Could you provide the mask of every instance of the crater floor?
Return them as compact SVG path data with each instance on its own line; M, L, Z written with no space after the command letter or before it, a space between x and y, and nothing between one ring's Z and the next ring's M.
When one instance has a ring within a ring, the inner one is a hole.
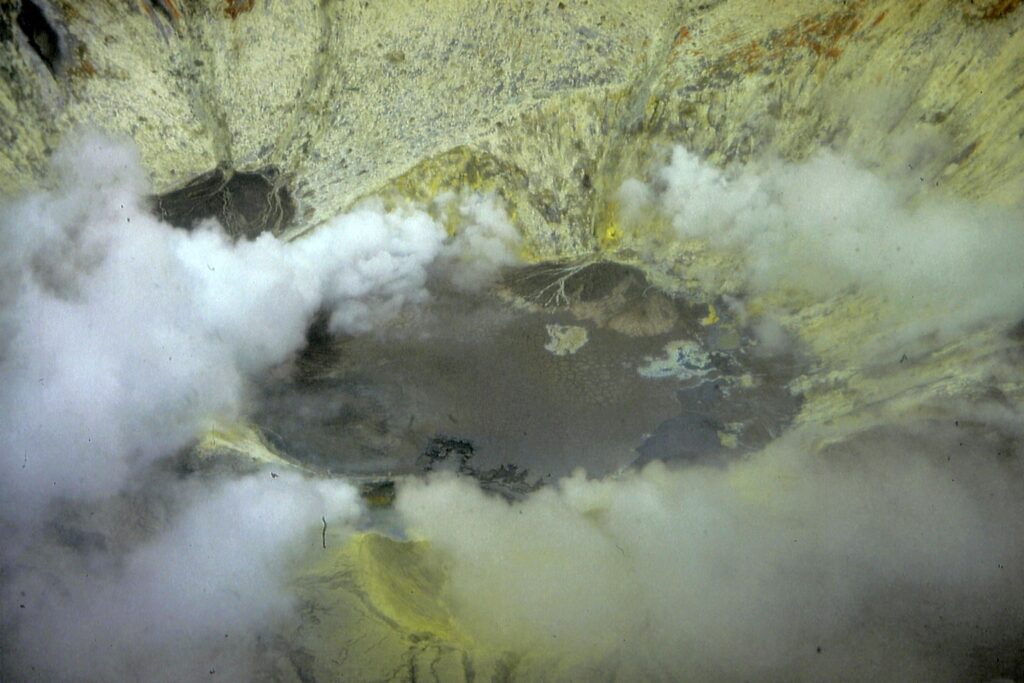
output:
M652 460L722 463L763 445L792 420L801 402L786 386L800 371L797 357L771 357L760 352L756 339L727 315L728 306L696 304L653 287L637 268L600 261L575 264L540 264L513 271L497 292L472 297L443 292L425 313L406 318L380 335L335 338L313 330L309 346L290 373L261 383L254 421L280 453L317 469L345 475L388 476L451 468L478 478L485 487L514 497L581 468L597 477Z

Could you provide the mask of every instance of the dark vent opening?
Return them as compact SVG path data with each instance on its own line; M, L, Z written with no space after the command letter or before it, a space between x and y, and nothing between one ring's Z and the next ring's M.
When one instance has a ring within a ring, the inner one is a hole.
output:
M20 29L26 37L30 46L51 72L55 74L62 58L60 39L58 34L50 23L42 9L36 4L30 0L23 0L17 17L17 23Z
M154 210L161 219L177 227L190 230L203 220L215 217L231 237L254 238L267 230L277 235L290 225L295 215L295 206L288 188L282 183L275 168L269 167L253 172L242 172L218 169L201 174L180 188L154 197Z

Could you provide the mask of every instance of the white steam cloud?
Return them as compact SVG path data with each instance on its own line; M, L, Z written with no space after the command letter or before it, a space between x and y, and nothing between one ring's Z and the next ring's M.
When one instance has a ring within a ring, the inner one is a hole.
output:
M303 346L307 326L321 306L330 309L330 329L335 332L364 333L397 314L404 306L426 301L429 269L434 260L456 254L450 277L457 283L481 285L509 260L502 247L510 242L509 223L493 200L473 200L466 212L480 218L452 241L443 227L426 213L414 209L387 211L378 203L367 203L296 242L284 243L267 233L250 242L232 243L213 222L190 233L171 229L145 211L141 168L132 150L92 137L55 155L58 190L36 194L7 208L3 214L4 389L0 402L0 447L5 454L0 478L10 509L34 514L33 504L53 496L98 497L117 492L137 469L188 444L212 416L234 417L242 410L246 378L281 363ZM478 246L486 252L482 267L470 258Z
M175 516L167 527L126 554L51 552L16 571L5 593L7 624L17 629L15 662L35 680L131 680L176 681L207 679L237 681L250 680L269 663L260 655L282 624L293 618L294 600L285 587L297 560L321 545L320 516L332 520L331 544L344 541L344 535L333 532L355 520L361 511L357 491L339 482L313 482L285 473L273 478L264 473L207 487L178 485Z
M981 681L1016 674L1023 664L1013 658L1024 635L1024 577L1024 475L1015 443L1021 432L1019 401L995 390L986 405L974 389L919 406L920 419L877 413L877 423L852 430L803 422L762 450L726 467L671 468L659 463L606 480L588 480L583 472L514 504L482 493L467 479L447 476L404 484L396 505L406 529L440 551L452 580L446 588L456 621L488 648L517 654L522 680L769 681ZM1013 211L934 199L897 180L890 182L833 155L726 174L678 147L652 182L627 181L617 195L624 221L638 223L657 215L669 220L677 238L705 240L713 249L742 253L742 287L757 294L794 288L823 299L856 289L870 292L890 310L877 321L879 329L898 326L934 350L956 333L981 324L1016 322L1024 312L1024 221ZM1004 387L1019 386L1020 370L1009 357L988 361Z
M582 472L515 505L482 493L469 481L448 477L405 485L396 504L406 527L441 551L450 572L450 603L458 621L488 648L522 654L542 653L542 667L561 662L560 679L679 681L681 676L700 681L973 681L970 658L974 647L998 646L1021 633L1024 580L1016 569L1024 558L1024 509L1021 471L975 451L951 463L942 454L950 435L932 425L931 433L909 428L886 435L870 434L822 456L804 435L784 438L750 460L723 469L696 467L676 471L654 462L641 472L605 480L588 480Z
M351 334L375 330L409 306L425 302L435 281L466 291L483 286L514 261L520 241L495 196L441 197L439 207L458 201L454 236L426 211L368 202L293 243L269 235L233 244L212 222L186 234L161 223L145 211L143 174L132 150L93 136L56 154L54 187L0 207L0 510L4 668L24 680L252 680L274 668L272 636L297 615L286 579L307 554L343 540L361 512L351 485L263 471L230 479L207 474L183 479L159 468L160 461L191 444L213 418L243 414L247 380L291 358L318 310L330 310L330 329ZM845 435L805 424L748 458L723 468L650 466L598 482L579 474L514 504L482 493L471 479L448 476L402 483L396 505L401 526L444 554L451 581L444 589L458 623L483 647L513 654L521 680L874 681L957 681L1004 675L981 650L1010 651L1024 635L1024 501L1019 453L997 457L985 414L1009 437L1021 437L1013 399L1004 395L991 406L966 405L955 395L931 415L972 414L973 427L904 420ZM744 285L760 293L793 286L825 298L853 288L871 289L917 330L952 334L982 323L1016 320L1021 314L1022 220L1008 211L929 201L832 156L725 174L679 149L651 183L627 182L618 195L625 221L641 221L658 212L680 236L744 255Z
M144 174L132 147L88 135L53 155L53 187L0 206L0 492L5 543L3 555L4 640L20 675L39 680L192 680L218 669L222 680L248 680L255 639L288 615L291 605L282 583L290 560L320 543L321 516L331 521L334 536L360 513L351 485L264 474L198 487L162 474L153 464L189 446L215 418L235 419L245 410L247 380L283 362L304 346L306 329L319 310L329 309L332 332L361 333L377 328L408 306L426 302L435 261L455 260L444 272L458 285L481 285L511 259L500 249L515 242L514 233L494 199L467 199L465 214L476 218L464 234L451 238L440 223L422 210L365 203L300 240L286 244L269 234L235 244L211 221L188 233L159 222L146 209ZM125 505L136 500L128 519L72 523L67 520ZM486 251L483 269L471 258L477 246Z
M705 240L712 249L740 253L744 259L743 285L757 293L790 288L824 299L855 288L885 299L885 325L910 314L916 327L903 336L933 332L955 334L980 323L1017 321L1024 313L1024 272L1018 266L1024 259L1024 221L1018 211L939 198L933 193L923 192L917 177L886 178L833 153L822 152L803 163L770 162L730 171L721 170L681 147L673 148L670 162L654 171L652 181L627 180L616 193L625 222L641 223L655 213L668 219L679 238ZM721 274L699 273L709 281Z
M443 208L458 199L459 232L445 250L445 258L451 268L450 279L456 289L464 292L475 291L492 282L501 269L519 263L518 251L521 245L521 237L510 221L503 207L495 195L472 194L459 198L455 193L447 192L437 198L434 203Z

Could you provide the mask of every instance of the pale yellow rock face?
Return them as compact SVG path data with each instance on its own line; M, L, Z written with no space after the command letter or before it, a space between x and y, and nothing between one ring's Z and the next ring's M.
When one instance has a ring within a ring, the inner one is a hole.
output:
M7 189L25 184L64 134L83 125L129 135L139 145L157 191L167 190L221 163L243 170L274 166L285 172L302 206L297 231L337 214L361 197L397 186L407 195L465 183L500 188L539 257L593 250L607 222L606 190L643 168L661 143L681 143L723 165L764 153L799 159L825 143L880 167L914 164L925 184L956 195L1012 203L1021 201L1023 110L1019 76L1024 70L1023 14L1005 0L984 5L952 0L824 3L815 0L687 2L390 2L119 2L43 3L61 37L61 54L53 74L14 25L2 47L0 184Z
M158 193L221 165L244 171L274 166L293 191L298 217L285 236L299 236L371 194L424 200L465 186L499 192L535 261L601 253L643 267L658 285L674 291L689 284L682 264L698 262L721 273L720 290L732 291L730 257L664 239L657 230L620 225L611 192L628 176L644 177L670 144L680 144L723 167L770 155L797 161L826 146L883 172L912 168L929 193L1011 206L1024 206L1024 14L1015 0L757 0L347 1L93 0L40 2L60 37L60 54L52 70L19 32L7 7L0 32L0 188L10 192L40 180L48 154L64 136L82 127L98 128L134 139ZM298 589L325 627L304 624L288 638L310 663L282 660L281 680L408 680L407 671L435 669L438 680L470 680L474 657L476 680L513 680L508 668L519 666L517 680L559 680L540 652L510 665L501 652L479 651L444 609L438 569L427 545L393 543L362 535L353 545L297 578ZM782 321L808 344L819 360L819 371L796 382L807 398L798 423L870 425L883 410L895 414L926 412L929 396L969 395L987 390L987 358L1007 348L1006 339L987 329L894 372L866 372L849 340L871 335L874 302L852 296L807 307L792 306ZM1024 396L1020 383L995 387L1009 397ZM753 305L787 307L782 293ZM351 644L352 634L378 645L375 652ZM404 589L419 593L406 609L397 597Z

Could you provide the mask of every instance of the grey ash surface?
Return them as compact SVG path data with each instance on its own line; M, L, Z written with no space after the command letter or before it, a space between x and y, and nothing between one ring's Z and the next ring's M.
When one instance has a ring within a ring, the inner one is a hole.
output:
M256 423L282 453L326 472L361 476L384 476L450 470L479 479L486 488L516 496L582 467L592 476L602 476L657 459L677 463L719 464L763 445L783 430L799 409L800 399L785 387L800 368L795 357L762 357L746 332L723 333L723 325L701 325L708 307L672 297L650 286L639 269L601 262L576 269L550 265L521 270L508 278L501 297L494 293L475 297L439 296L432 307L378 336L332 337L320 326L311 330L309 345L289 376L263 382L256 398ZM710 364L703 377L650 379L637 370L663 354L667 342L694 339L707 351ZM588 342L572 354L556 355L546 349L549 323L587 327ZM663 322L656 324L647 319L655 299ZM573 273L566 282L555 282L567 272Z

